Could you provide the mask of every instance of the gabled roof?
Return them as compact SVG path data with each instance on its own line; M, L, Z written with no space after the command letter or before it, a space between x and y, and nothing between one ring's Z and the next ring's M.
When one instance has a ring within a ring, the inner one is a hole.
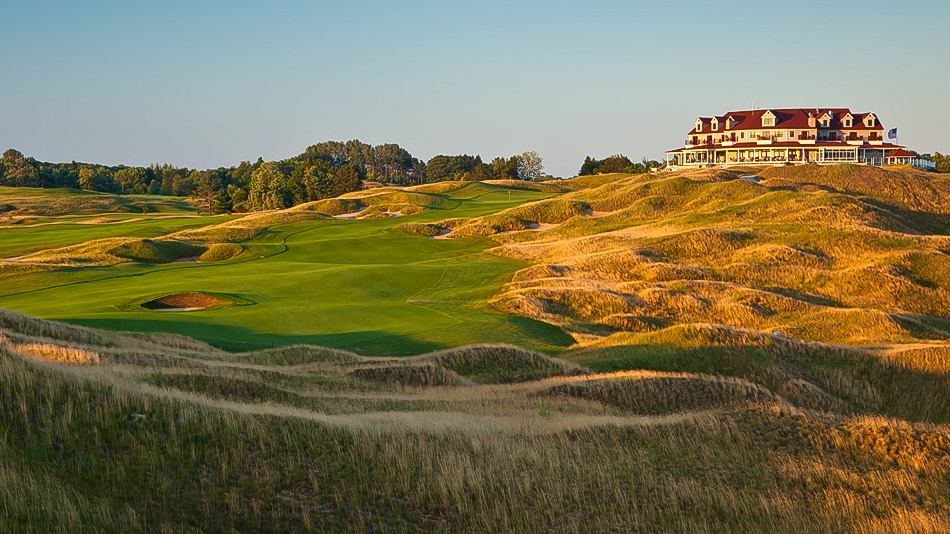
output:
M775 109L736 111L727 113L717 118L722 125L730 118L738 123L727 131L734 131L763 129L761 118L769 111L776 117L775 126L769 128L794 130L799 129L836 129L859 130L871 130L884 131L879 119L875 121L875 126L869 127L864 125L864 118L871 113L853 113L847 108L790 108L788 109ZM703 125L703 131L698 131L695 127L686 135L696 135L709 132L708 125L712 118L700 118ZM829 111L833 116L828 127L822 126L818 120ZM848 128L843 127L841 119L849 114L853 117L853 126ZM816 119L816 125L810 127L808 123L809 113Z
M898 149L886 155L885 158L899 157L904 158L916 158L917 156L903 149Z

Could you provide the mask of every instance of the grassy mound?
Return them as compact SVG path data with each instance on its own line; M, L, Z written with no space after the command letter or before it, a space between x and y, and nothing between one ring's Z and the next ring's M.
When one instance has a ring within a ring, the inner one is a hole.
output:
M608 378L553 386L543 394L551 396L564 395L604 403L634 414L655 416L755 403L777 401L776 397L768 389L743 380L729 379L704 376L651 376L618 378Z
M655 342L682 343L637 356L653 365L726 363L770 374L807 360L825 363L827 371L803 366L790 370L784 394L753 381L683 372L633 372L500 384L523 380L529 354L506 346L433 354L414 361L340 358L313 346L231 355L179 339L175 343L86 329L0 312L0 378L0 457L0 505L4 525L17 532L82 531L243 531L269 524L300 531L490 531L495 532L608 531L622 525L644 531L893 532L941 532L950 526L950 501L946 494L950 432L945 424L849 414L852 404L805 411L789 406L814 376L851 401L916 397L921 421L940 414L948 384L908 381L914 366L896 362L936 362L942 353L934 348L892 353L886 366L863 365L868 372L885 374L867 385L856 375L835 375L853 355L849 351L777 340L770 349L762 336L715 329L678 336L671 332L653 334ZM477 352L480 362L511 356L513 380L491 376L492 385L474 385L438 364L437 360L465 370ZM95 369L25 357L12 346L33 343L101 354ZM719 342L719 346L685 348L703 335ZM530 366L571 368L571 364L540 359ZM296 367L266 363L282 357L306 364ZM759 356L736 344L744 339L767 356ZM930 364L928 374L946 376L946 368ZM601 353L594 361L601 367L610 361ZM885 404L885 412L911 407ZM36 331L51 337L33 340Z
M510 189L531 190L549 193L561 193L567 190L560 187L556 181L542 182L534 182L518 180L487 180L482 183L494 185Z
M356 212L360 208L365 206L361 201L354 199L332 198L298 205L291 209L301 211L310 211L328 214L333 216Z
M410 361L429 362L451 370L463 377L479 383L507 383L529 381L553 376L585 374L586 370L575 364L550 357L544 354L506 345L472 345L414 357Z
M351 352L328 348L309 345L295 345L291 346L264 350L232 356L228 360L239 363L247 363L259 365L284 366L292 366L319 363L336 363L341 364L358 363L363 361L360 357Z
M219 261L225 261L238 256L243 252L243 248L239 245L231 243L217 243L212 245L198 257L198 261L206 262Z
M44 251L24 256L23 261L66 265L85 264L111 265L125 260L146 263L169 263L184 258L200 256L207 249L190 243L172 239L159 240L128 238L114 238L94 241L85 244Z
M141 195L118 195L62 188L49 189L43 188L21 188L1 187L0 192L0 206L14 206L18 215L59 216L110 213L130 213L134 214L153 213L198 213L195 201L185 197L176 197ZM0 208L0 212L9 211Z
M841 192L866 196L910 210L944 214L950 213L950 185L944 180L927 173L913 169L892 169L850 164L841 164L830 166L814 166L770 167L758 174L760 178L770 180L782 180L802 184L811 184L828 187Z
M778 330L795 337L819 341L861 345L946 339L950 329L939 317L950 316L950 295L942 278L947 228L942 220L943 184L919 173L848 166L823 167L801 166L763 170L761 185L734 178L733 173L712 169L614 179L558 197L558 203L582 202L603 216L575 217L542 235L526 232L496 237L504 244L491 252L533 264L518 272L493 302L496 309L557 324L582 344L623 332L648 332L661 325L710 323L769 332ZM823 189L808 191L801 187L770 187L777 180L788 184L792 178L822 185ZM921 188L919 193L895 196L898 189L915 182ZM479 233L488 234L496 228L488 226ZM522 211L542 202L514 208Z
M394 230L406 233L411 235L432 236L440 235L441 233L440 229L434 225L421 223L404 223L394 228Z
M459 385L462 381L457 373L444 367L432 365L401 365L399 366L371 367L359 368L349 372L350 376L366 381L377 382L390 386L401 387L430 387Z

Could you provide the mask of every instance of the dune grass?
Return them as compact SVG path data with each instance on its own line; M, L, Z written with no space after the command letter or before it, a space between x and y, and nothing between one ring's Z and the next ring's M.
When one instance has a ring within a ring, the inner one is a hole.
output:
M943 273L949 243L943 215L950 196L944 183L913 171L844 165L825 167L770 168L760 171L761 185L737 179L737 172L713 169L630 177L617 175L555 199L559 203L582 202L601 217L572 216L559 226L542 233L521 232L494 237L504 244L490 252L533 263L519 272L492 303L501 310L558 324L583 345L622 332L643 332L678 324L713 324L753 329L767 333L778 331L795 338L852 345L938 341L950 338L945 317L950 315L950 298ZM508 210L520 210L553 202L549 200Z
M192 214L197 213L196 202L186 197L176 197L149 195L120 195L63 188L52 189L0 187L0 204L15 208L14 210L2 209L1 211L11 211L7 215L55 216L109 213L128 213L133 214L156 213L183 213Z
M946 492L950 431L945 424L884 418L874 410L837 406L815 411L747 379L690 372L641 371L497 380L529 360L568 371L582 368L512 347L471 347L403 360L359 356L330 349L303 346L232 355L183 338L99 331L0 311L0 522L11 531L188 532L279 531L581 532L627 530L657 532L897 532L943 532L950 526L950 503ZM15 349L32 344L100 355L98 362L83 365L36 360ZM493 371L492 384L479 384L448 368L459 363ZM843 357L831 347L813 346L814 359ZM814 388L818 397L824 388L799 377L800 389Z

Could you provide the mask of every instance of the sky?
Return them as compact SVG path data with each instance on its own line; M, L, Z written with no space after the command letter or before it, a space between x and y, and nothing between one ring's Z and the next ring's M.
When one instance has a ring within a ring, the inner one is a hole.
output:
M950 2L943 0L662 1L366 1L113 1L16 0L3 3L0 33L0 150L12 147L41 161L139 165L162 163L201 169L292 157L318 141L358 139L370 144L397 143L424 161L438 154L480 154L484 160L536 150L542 157L548 174L574 176L587 155L600 158L621 152L632 159L662 159L664 151L681 146L696 117L752 108L839 107L875 112L886 128L899 127L900 143L920 152L950 152L950 30Z

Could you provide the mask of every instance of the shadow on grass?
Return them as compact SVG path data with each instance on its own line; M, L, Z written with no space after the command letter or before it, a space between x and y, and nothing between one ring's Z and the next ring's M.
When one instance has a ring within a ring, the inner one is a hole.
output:
M184 335L204 341L218 348L231 352L243 352L290 345L305 344L344 349L368 356L411 356L451 348L442 344L409 336L376 330L368 330L329 334L297 335L283 335L262 333L247 327L167 320L93 319L67 320L67 322L89 327L115 331L160 332Z

